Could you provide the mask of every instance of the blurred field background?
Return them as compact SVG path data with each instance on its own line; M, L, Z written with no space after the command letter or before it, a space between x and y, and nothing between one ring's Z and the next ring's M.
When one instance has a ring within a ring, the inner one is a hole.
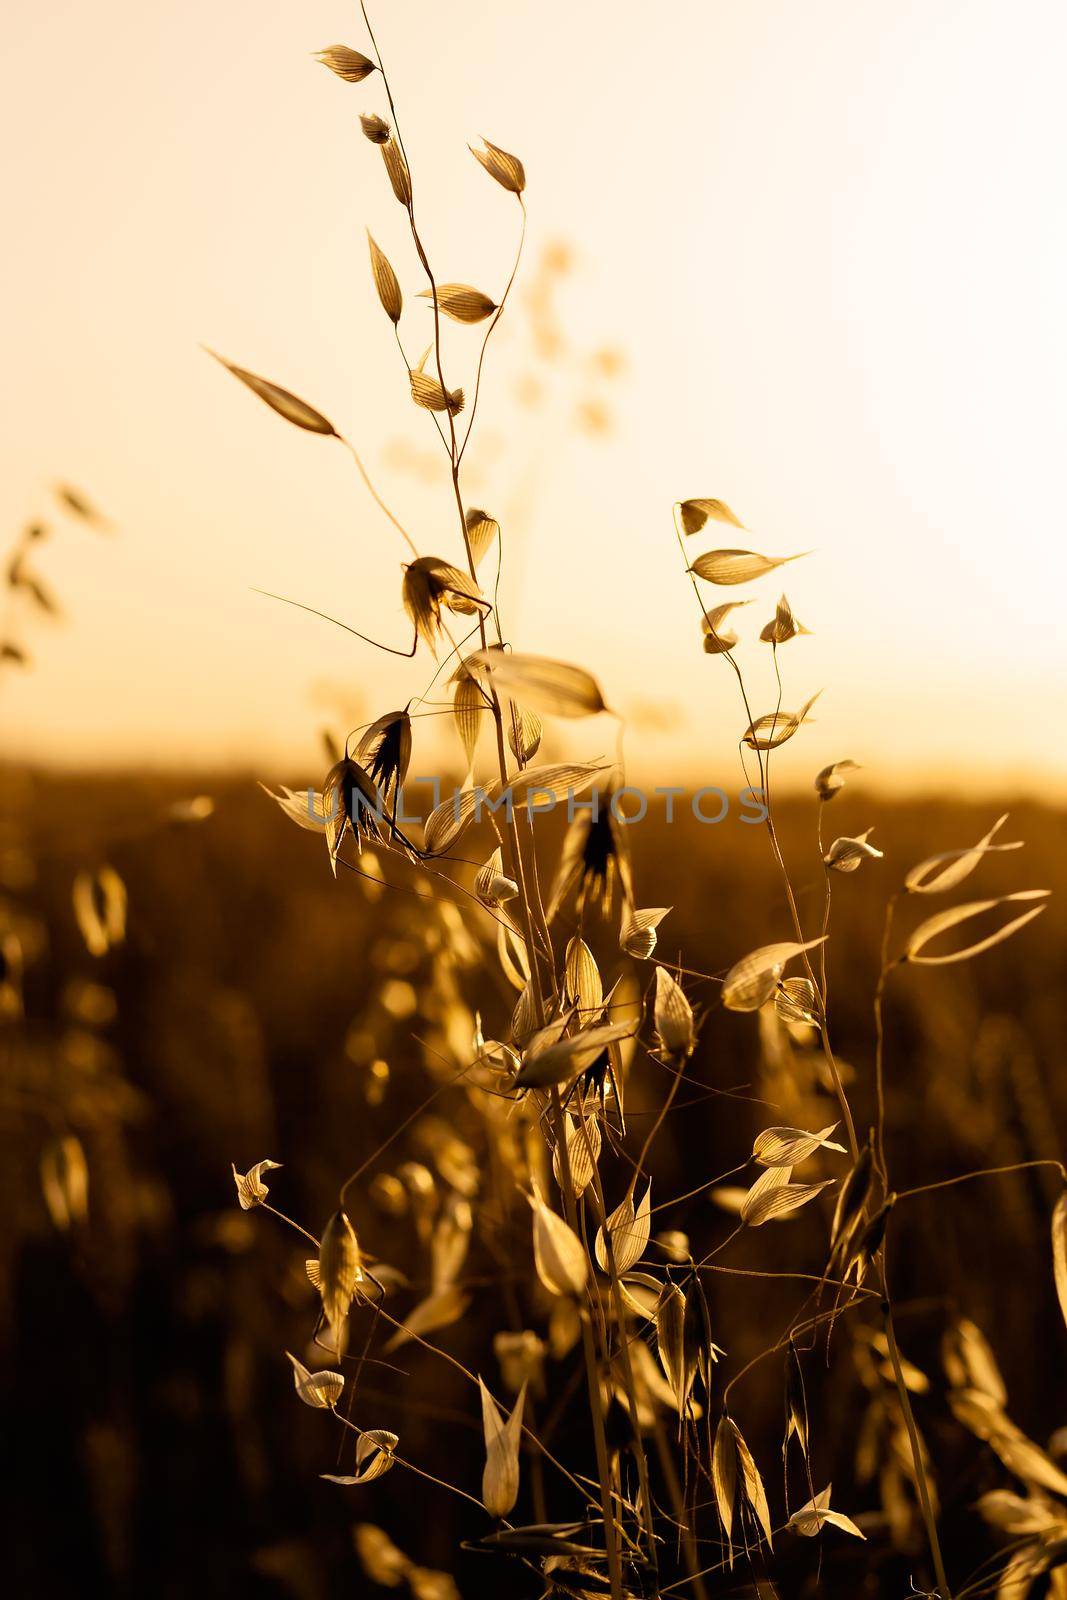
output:
M485 1530L477 1512L395 1473L363 1490L342 1490L317 1478L336 1464L321 1418L296 1403L284 1348L302 1352L315 1319L299 1241L266 1213L237 1210L229 1162L282 1161L271 1199L316 1231L341 1182L433 1088L441 1073L436 941L457 955L460 1002L482 1007L487 1034L502 1026L512 1001L494 1002L469 932L401 892L370 897L358 878L331 879L321 841L292 827L248 776L63 775L3 768L2 917L26 949L25 1026L4 1025L1 1281L14 1542L10 1593L49 1600L69 1593L329 1597L374 1591L353 1546L355 1523L377 1525L422 1567L453 1575L412 1579L424 1597L499 1593L496 1563L454 1545ZM1007 831L1027 848L982 867L983 890L1038 882L1056 891L1044 918L995 953L953 969L898 975L888 1002L890 1156L898 1189L980 1167L1060 1154L1067 1118L1062 1051L1067 891L1062 812L1018 798ZM1047 1216L1053 1197L1041 1170L955 1188L900 1205L891 1263L902 1349L931 1379L914 1401L936 1467L948 1560L968 1572L998 1543L970 1508L1004 1474L989 1451L951 1419L937 1347L950 1316L968 1315L986 1332L1004 1372L1012 1418L1042 1445L1067 1422L1067 1378L1048 1257ZM854 833L874 821L887 858L836 884L829 982L836 1048L856 1075L849 1087L861 1128L871 1116L872 994L885 893L918 858L980 837L997 808L947 799L884 802L852 788L832 805L833 827ZM672 825L654 814L630 831L637 875L674 907L660 945L712 974L785 927L785 908L761 828L698 825L683 811ZM654 1194L664 1199L733 1166L768 1119L773 1088L750 1020L716 1009L713 986L693 981L693 1000L708 1007L687 1106L670 1117L653 1157ZM906 1593L908 1555L886 1555L877 1486L857 1481L864 1375L837 1359L833 1386L812 1403L821 1473L882 1549L877 1572L853 1546L825 1551L821 1579L807 1540L786 1593ZM400 1434L411 1458L477 1491L483 1444L468 1388L448 1367L411 1345L389 1357L407 1376L369 1367L360 1404ZM367 1247L411 1278L390 1304L409 1308L428 1269L424 1234L387 1179L408 1161L428 1166L439 1206L466 1169L427 1113L370 1170L387 1181L359 1192L359 1231ZM464 1267L472 1306L438 1341L475 1363L492 1327L545 1328L511 1266L529 1247L522 1217L494 1257L477 1250ZM716 1338L740 1364L783 1326L805 1287L721 1275L710 1286ZM126 940L100 958L89 956L71 905L72 876L87 863L110 862L128 888ZM805 1218L740 1241L725 1259L735 1266L820 1272L824 1226ZM73 1130L89 1166L88 1216L65 1227L46 1203L39 1164L50 1139ZM771 1494L781 1427L781 1368L775 1360L758 1368L734 1403L765 1460ZM783 801L780 829L804 916L815 916L821 893L812 798ZM734 1222L702 1197L656 1217L656 1225L728 1232ZM478 1121L461 1090L449 1090L430 1110L476 1152ZM543 1418L575 1379L574 1355L547 1365ZM199 792L214 797L214 814L195 824L173 820L173 804ZM638 1072L627 1093L633 1126L660 1088Z

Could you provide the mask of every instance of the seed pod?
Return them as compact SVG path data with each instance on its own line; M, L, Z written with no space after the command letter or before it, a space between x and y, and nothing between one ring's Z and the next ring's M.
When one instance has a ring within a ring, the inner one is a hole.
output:
M518 195L524 191L526 179L522 162L515 156L494 145L483 137L484 152L470 146L471 152L488 173L504 188Z
M500 533L500 523L486 511L479 508L470 507L465 514L465 523L468 541L475 566L480 562L494 540Z
M387 143L391 136L391 129L388 123L379 115L372 113L360 114L360 124L365 137L374 144L383 145Z
M533 1215L533 1240L535 1267L542 1284L554 1295L579 1297L584 1293L588 1275L587 1257L581 1242L566 1222L547 1206L540 1194L535 1190L530 1199Z
M692 1382L692 1374L687 1374L684 1333L686 1312L686 1297L677 1285L668 1280L664 1285L657 1303L655 1317L657 1348L661 1366L674 1395L679 1414L684 1414L687 1405Z
M800 559L809 552L804 552L785 557L774 557L755 552L731 548L708 552L696 559L689 570L706 581L720 585L734 585L755 580L785 563Z
M624 924L620 934L620 949L634 958L642 960L650 958L656 947L658 925L669 913L669 908L636 909Z
M868 829L863 834L854 837L846 836L835 839L823 859L826 867L841 873L851 873L856 871L865 859L882 859L884 853L869 843L869 835L872 829Z
M376 70L376 65L360 52L343 45L334 45L317 53L316 58L342 80L356 84L360 83Z
M840 1190L834 1215L831 1233L831 1260L846 1249L848 1241L862 1213L871 1189L873 1178L873 1155L871 1144L867 1143Z
M613 1262L616 1273L620 1275L627 1272L640 1260L648 1246L651 1230L651 1182L643 1198L635 1209L632 1190L606 1220L606 1234L611 1243ZM610 1269L604 1226L598 1230L594 1251L598 1265L606 1272Z
M786 1362L786 1429L783 1451L784 1456L791 1436L795 1434L804 1456L808 1455L808 1423L807 1404L799 1355L794 1344L790 1341Z
M732 611L752 602L747 600L728 602L705 612L702 619L703 645L705 653L714 655L727 653L739 643L739 636L732 627L726 626L726 620Z
M436 304L442 312L457 322L475 324L491 316L497 308L496 303L479 290L464 284L450 283L436 286ZM435 290L420 290L420 296L434 301Z
M298 1395L305 1404L317 1409L333 1409L343 1390L344 1378L341 1373L325 1370L311 1372L290 1353L285 1352L293 1367L295 1388Z
M603 986L598 967L591 951L582 939L575 935L568 943L565 958L565 985L567 994L572 1004L577 1005L584 1014L600 1009L603 999Z
M335 428L322 414L289 391L238 366L209 350L210 354L278 414L294 425L307 431L330 437L337 437Z
M244 1174L238 1173L235 1165L231 1164L240 1207L244 1210L249 1210L261 1204L267 1199L269 1191L261 1176L265 1172L279 1169L281 1164L268 1159L257 1163Z
M52 1140L43 1148L40 1161L40 1175L43 1198L56 1229L64 1231L87 1220L89 1172L82 1144L74 1134L68 1134Z
M504 1420L495 1401L479 1377L486 1456L482 1485L482 1502L493 1517L504 1517L512 1510L519 1493L519 1452L521 1441L522 1417L526 1392L525 1383L521 1389L511 1414Z
M733 1563L732 1530L737 1478L737 1456L735 1432L732 1422L724 1412L719 1422L715 1437L712 1464L712 1479L717 1508L730 1550L729 1557L731 1568Z
M402 295L396 275L386 256L368 232L368 239L372 269L375 285L383 308L395 326L398 323L402 312Z
M342 1329L358 1284L362 1281L363 1276L360 1251L355 1233L345 1212L339 1209L330 1219L322 1235L319 1259L319 1286L325 1315L335 1335Z
M662 1049L672 1057L685 1059L692 1053L694 1042L694 1026L692 1009L681 987L663 966L656 969L656 991L654 1013L655 1025Z
M848 1252L842 1275L847 1278L850 1272L854 1274L857 1285L861 1285L870 1266L884 1242L889 1216L895 1203L896 1195L890 1192L880 1210L857 1232L855 1240Z
M683 529L686 535L691 535L703 529L709 519L743 529L744 525L736 516L725 502L716 499L698 498L681 502L679 508Z
M446 390L437 379L417 369L412 369L409 374L412 399L423 408L438 413L447 411L453 417L459 414L463 409L465 401L462 388L450 391Z
M396 199L406 208L410 206L412 197L410 176L406 162L398 144L390 135L385 141L380 143L385 168Z
M795 637L811 632L795 616L784 592L778 602L775 616L761 631L760 637L763 642L768 642L775 646L781 645Z
M345 1486L351 1486L368 1483L384 1475L394 1464L396 1448L399 1442L398 1436L389 1430L375 1429L364 1431L357 1440L355 1457L356 1471L354 1475L319 1474L324 1480Z
M819 798L824 801L830 800L844 787L845 781L844 774L860 769L859 764L849 759L845 759L824 768L817 774L814 785Z

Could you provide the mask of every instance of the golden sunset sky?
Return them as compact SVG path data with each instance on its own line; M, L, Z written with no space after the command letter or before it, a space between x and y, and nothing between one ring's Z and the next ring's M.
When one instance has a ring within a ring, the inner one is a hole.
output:
M824 687L816 721L780 756L783 783L849 755L880 785L1067 790L1062 653L1067 353L1063 12L1045 0L677 0L661 7L568 0L390 0L373 12L414 170L417 211L438 275L500 294L516 245L519 209L466 151L482 134L524 158L531 223L515 307L491 342L468 491L505 525L502 616L513 644L593 667L611 704L633 714L627 747L634 770L662 781L732 782L743 717L727 667L701 654L698 613L672 530L671 502L697 494L725 498L752 532L691 539L691 556L718 543L814 555L784 570L787 593L812 634L781 651L787 710ZM380 80L342 84L311 53L333 42L368 45L357 6L253 0L14 0L7 14L0 118L7 171L0 511L9 542L29 517L49 516L52 480L79 484L116 522L109 538L67 522L38 560L68 615L26 633L34 670L4 678L0 716L8 755L98 763L238 760L295 783L315 775L321 726L376 715L426 688L434 664L398 662L251 589L288 594L396 645L410 637L398 597L403 545L368 497L341 447L277 420L203 353L203 344L297 392L357 443L381 489L427 553L460 556L448 489L369 278L367 226L396 266L407 299L401 333L416 356L432 334L404 218L356 113L386 109ZM555 240L574 252L554 300L564 347L551 367L531 341L531 291ZM783 583L772 573L739 617L755 712L774 708L770 655L757 639ZM480 331L447 327L448 381L470 387ZM612 748L611 725L567 730L568 749ZM576 408L593 400L611 413L605 437L574 427ZM601 376L592 357L605 347L625 353L621 376Z

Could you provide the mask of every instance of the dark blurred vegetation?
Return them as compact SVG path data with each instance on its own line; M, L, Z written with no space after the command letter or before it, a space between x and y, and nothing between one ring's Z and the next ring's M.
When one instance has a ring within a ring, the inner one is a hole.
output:
M298 1402L284 1350L306 1355L315 1315L301 1241L267 1213L238 1211L230 1169L273 1158L272 1200L316 1233L336 1203L338 1186L436 1086L449 1024L429 999L427 925L456 950L463 1002L499 1037L512 1005L452 921L406 892L370 893L357 877L331 878L322 841L290 825L249 778L79 777L3 770L0 915L25 956L25 1015L4 1018L1 1300L7 1384L8 1593L43 1600L76 1594L331 1597L379 1590L365 1578L352 1541L354 1523L376 1523L427 1572L409 1581L422 1600L448 1600L447 1571L463 1596L540 1593L537 1575L456 1546L488 1530L475 1508L397 1469L371 1486L343 1490L318 1478L336 1468L336 1427ZM1006 945L959 967L896 974L888 999L889 1160L897 1190L982 1167L1062 1154L1067 1100L1062 1064L1067 885L1063 814L1028 800L1015 804L1005 836L1026 839L1026 850L989 858L956 899L1027 885L1055 891L1045 916ZM931 1380L913 1402L936 1469L948 1566L960 1580L1001 1544L971 1509L979 1493L1010 1481L989 1450L957 1424L946 1404L938 1341L954 1314L969 1316L989 1338L1008 1384L1010 1416L1042 1446L1067 1420L1067 1370L1050 1266L1047 1220L1059 1183L1042 1169L963 1185L899 1205L889 1259L902 1348ZM763 829L741 825L735 810L719 827L652 817L630 830L640 905L673 905L657 953L712 974L791 928ZM943 799L888 803L851 789L827 810L830 837L875 825L886 858L836 882L830 962L831 1024L861 1128L873 1116L871 1007L885 899L908 867L933 851L973 843L1004 807ZM829 1375L821 1355L808 1371L817 1487L833 1478L835 1506L861 1518L870 1540L783 1542L780 1593L905 1595L923 1548L890 1550L875 1483L857 1481L856 1449L868 1397L841 1324ZM707 1010L682 1109L669 1117L652 1159L654 1202L689 1189L743 1160L759 1127L791 1119L762 1104L757 1020L717 1009L715 984L692 979L690 995ZM414 1345L385 1356L406 1375L368 1365L357 1403L364 1425L394 1428L406 1457L478 1495L483 1453L476 1397L459 1374ZM544 1307L527 1290L528 1215L504 1219L494 1253L476 1242L463 1272L473 1300L462 1321L432 1337L499 1386L491 1330L544 1327ZM435 1165L418 1119L373 1165L352 1211L364 1246L413 1280L390 1300L404 1316L427 1274L417 1226L369 1182L413 1159ZM717 1339L734 1371L781 1334L806 1286L723 1274L708 1282ZM777 1358L760 1364L731 1399L781 1512L782 1366ZM108 862L128 890L127 937L103 955L90 956L71 907L75 874ZM814 1215L741 1237L721 1259L736 1267L820 1272L826 1225ZM780 829L806 925L817 926L822 894L813 797L781 802ZM88 1158L88 1219L62 1227L41 1186L42 1151L73 1132ZM547 1363L537 1416L561 1454L580 1445L583 1401L575 1354ZM703 1195L655 1218L718 1243L734 1224ZM627 1088L631 1128L639 1129L664 1088L645 1065ZM478 1149L469 1097L450 1090L431 1109ZM171 819L168 806L199 790L215 797L214 814L194 824ZM747 1593L737 1572L711 1593ZM549 1513L571 1514L549 1480ZM481 912L462 911L467 925L485 937ZM370 1313L354 1312L356 1348ZM549 857L559 827L542 826Z

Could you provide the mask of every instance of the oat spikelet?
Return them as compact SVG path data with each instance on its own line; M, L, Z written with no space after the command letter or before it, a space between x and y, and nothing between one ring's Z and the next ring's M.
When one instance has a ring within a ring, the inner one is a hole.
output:
M376 70L376 65L359 51L343 45L334 45L317 53L315 58L345 82L356 84L360 83Z
M526 179L523 165L519 158L494 145L489 140L483 138L484 151L469 145L471 152L488 173L503 187L517 195L521 195L525 187Z
M319 1258L319 1288L325 1315L335 1336L340 1334L358 1285L363 1279L360 1248L354 1231L345 1211L339 1210L330 1218L322 1235Z
M384 253L368 231L368 241L374 282L383 308L394 325L398 323L401 317L403 304L401 291L395 272Z
M679 508L683 529L686 535L691 535L702 530L708 521L712 520L727 524L743 530L745 526L725 502L717 499L697 498L680 502Z
M391 129L389 123L379 115L372 113L360 114L360 123L363 134L371 142L378 145L385 145L391 137Z
M368 133L374 143L379 143L387 175L394 194L399 203L406 208L411 206L412 194L410 176L404 156L395 139L390 135L383 141Z
M262 399L271 409L291 423L307 431L333 437L338 437L333 426L323 415L290 392L226 360L213 351L207 350L217 361Z
M491 316L497 308L496 303L480 291L468 285L450 283L436 286L436 302L441 311L455 321L467 324L476 324ZM419 296L434 301L434 290L421 290Z

